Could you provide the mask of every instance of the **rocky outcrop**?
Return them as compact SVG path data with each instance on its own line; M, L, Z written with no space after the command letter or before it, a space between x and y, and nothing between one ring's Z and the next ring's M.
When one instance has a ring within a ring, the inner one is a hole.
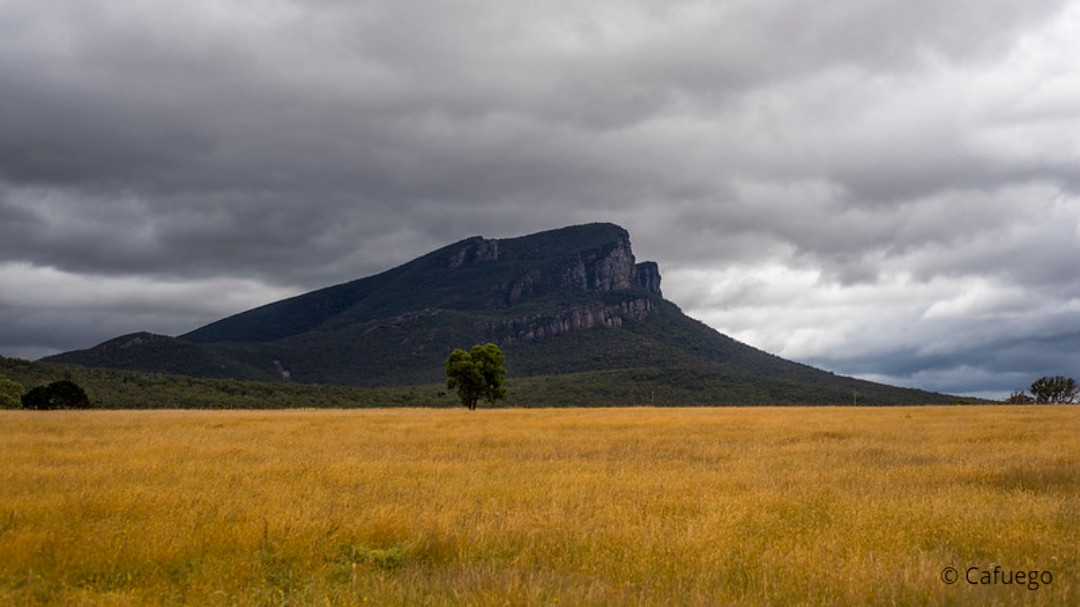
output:
M498 306L512 306L534 295L549 294L562 291L597 291L606 292L630 290L639 287L654 295L661 296L659 265L650 261L636 263L628 234L620 228L609 240L591 249L565 256L554 264L533 268L509 281L503 282L494 290L499 293ZM521 263L520 251L515 257L512 240L502 244L498 240L476 237L466 241L447 258L447 266L452 269L479 262L509 261L513 263Z
M612 291L629 289L636 283L635 262L628 238L618 240L602 250L591 252L580 258L576 262L565 268L559 278L562 287L580 290Z
M274 359L272 362L276 371L283 381L291 381L291 371L284 366L280 360Z
M506 304L511 306L521 301L534 293L541 283L542 279L539 271L532 271L521 277L515 281L502 285L501 291L506 294Z
M644 321L656 308L649 298L640 297L613 304L596 303L568 308L553 314L540 314L499 321L484 323L483 328L503 344L510 344L519 341L530 341L546 339L576 331L588 330L603 327L619 328L627 321Z
M660 285L661 279L657 262L645 261L635 265L635 275L637 284L643 287L652 294L662 297Z
M466 241L465 246L451 254L446 267L453 269L458 268L467 263L476 262L496 261L499 257L500 251L498 239L487 239L480 237L475 237Z

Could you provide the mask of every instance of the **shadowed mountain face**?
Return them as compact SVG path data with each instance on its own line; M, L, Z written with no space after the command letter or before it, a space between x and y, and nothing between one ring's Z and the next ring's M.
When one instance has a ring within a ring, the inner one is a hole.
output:
M56 362L201 376L369 386L435 383L443 380L443 362L453 348L494 341L506 352L510 377L594 372L648 370L632 375L661 388L666 380L684 391L686 380L712 386L724 384L752 386L756 402L850 403L856 390L865 404L947 402L949 397L844 378L775 357L738 342L682 314L678 307L662 298L660 272L655 262L636 262L627 231L613 224L586 224L510 239L468 238L380 274L304 294L225 318L175 338L142 333L116 338L92 348L49 357ZM700 404L719 404L707 389ZM625 373L597 375L623 382Z

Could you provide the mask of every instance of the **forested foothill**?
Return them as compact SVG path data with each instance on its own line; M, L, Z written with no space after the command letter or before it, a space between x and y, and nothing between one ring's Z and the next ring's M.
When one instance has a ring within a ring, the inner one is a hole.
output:
M0 408L20 409L20 397L32 388L68 378L85 390L93 409L266 409L295 408L461 407L458 397L444 382L404 386L368 387L202 378L7 358L0 356ZM498 407L695 406L756 406L851 405L852 392L823 389L815 395L798 382L762 381L750 374L721 375L709 369L656 367L506 378L506 396L498 402ZM913 404L892 399L897 392L894 388L855 380L850 380L857 392L858 405L894 405ZM941 394L927 393L927 403L950 404L988 403L973 398L941 402Z

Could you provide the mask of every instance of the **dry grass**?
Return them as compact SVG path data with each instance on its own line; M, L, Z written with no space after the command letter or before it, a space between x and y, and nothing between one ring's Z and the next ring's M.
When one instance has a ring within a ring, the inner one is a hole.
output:
M731 409L401 410L249 412L0 412L0 603L87 605L372 605L1080 604L1080 407L1029 407ZM1035 590L1012 585L943 584L939 576L945 566L991 569L997 564L1008 570L1050 570L1054 581Z

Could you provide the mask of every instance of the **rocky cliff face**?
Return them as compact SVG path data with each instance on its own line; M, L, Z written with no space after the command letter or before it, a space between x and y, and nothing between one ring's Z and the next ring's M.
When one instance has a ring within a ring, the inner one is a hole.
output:
M481 267L504 268L501 275L510 279L498 283L491 292L494 296L487 305L511 311L517 305L527 301L568 292L627 292L628 299L615 305L609 299L547 312L478 323L479 328L504 344L516 341L531 341L599 327L621 327L625 321L644 320L655 308L649 298L640 296L641 288L650 294L661 297L659 268L655 262L636 263L628 233L616 226L612 226L583 248L578 242L571 248L545 250L546 260L537 265L537 250L524 247L519 239L499 240L476 237L464 241L447 253L443 263L450 270L469 268L475 271Z
M624 231L599 246L564 258L558 264L544 268L531 267L518 273L512 280L501 283L497 290L503 294L504 304L512 306L538 293L549 293L568 290L612 292L641 287L651 293L661 297L659 268L656 263L649 261L636 263L628 235ZM514 240L504 241L474 237L463 242L445 258L445 267L452 270L475 264L495 262L520 263L522 258L514 256Z
M567 267L559 277L561 285L565 288L580 290L614 291L629 289L636 283L635 261L628 238L618 240L605 249L590 252Z
M567 266L560 276L561 287L579 290L614 291L628 290L636 286L644 287L650 293L661 296L659 267L655 262L649 261L637 263L630 244L629 237L625 236L612 243L608 247L588 253Z
M503 344L507 345L519 341L532 341L550 338L576 331L587 330L603 327L618 328L623 326L625 321L638 321L646 319L655 308L653 302L646 298L635 298L616 304L606 305L599 303L567 308L552 314L539 314L493 322L487 322L481 327Z
M657 262L647 261L635 265L635 274L638 284L653 294L662 297L662 293L660 287L661 278Z

